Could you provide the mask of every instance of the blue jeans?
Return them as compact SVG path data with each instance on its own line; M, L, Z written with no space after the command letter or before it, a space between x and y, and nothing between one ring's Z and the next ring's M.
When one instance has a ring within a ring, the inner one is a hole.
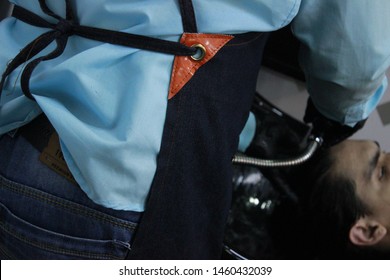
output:
M92 202L77 186L53 171L39 161L40 152L21 136L13 137L4 134L0 139L0 259L125 259L130 250L132 238L141 214L129 211L119 211L105 208Z

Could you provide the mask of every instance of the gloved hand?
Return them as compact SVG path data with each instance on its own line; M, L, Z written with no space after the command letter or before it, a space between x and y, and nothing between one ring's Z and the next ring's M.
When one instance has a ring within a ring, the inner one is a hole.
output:
M304 118L304 123L311 123L313 127L312 130L312 134L318 137L322 137L323 141L322 147L327 148L332 146L346 139L352 135L364 126L366 119L360 121L353 127L348 126L329 119L323 116L315 107L310 97L308 100Z

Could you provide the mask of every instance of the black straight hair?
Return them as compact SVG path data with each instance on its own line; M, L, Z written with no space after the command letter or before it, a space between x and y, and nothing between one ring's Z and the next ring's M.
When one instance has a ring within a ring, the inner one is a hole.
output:
M349 231L359 218L370 213L369 209L359 198L356 194L356 186L353 180L344 176L335 169L335 164L337 159L337 155L333 155L328 148L327 150L322 150L306 163L297 169L292 170L295 178L295 184L299 182L301 202L303 206L304 217L305 221L305 234L307 238L307 248L310 252L308 254L320 259L336 259L353 258L350 253L356 251L353 244L349 240Z

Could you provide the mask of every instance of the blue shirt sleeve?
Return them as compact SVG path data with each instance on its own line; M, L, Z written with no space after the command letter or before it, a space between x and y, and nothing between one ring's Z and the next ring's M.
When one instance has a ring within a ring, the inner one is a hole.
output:
M378 104L386 89L387 83L385 73L390 63L390 4L389 0L342 0L303 0L299 12L292 24L292 31L302 43L300 62L306 76L308 91L317 109L325 116L336 121L352 126L357 122L368 117Z

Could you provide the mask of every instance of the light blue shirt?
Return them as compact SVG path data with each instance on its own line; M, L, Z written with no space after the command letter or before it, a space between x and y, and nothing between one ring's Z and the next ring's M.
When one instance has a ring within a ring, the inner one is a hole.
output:
M21 92L19 78L22 67L15 70L7 80L0 102L0 135L28 123L43 111L48 117L60 136L63 152L69 167L80 186L92 200L107 207L117 209L143 211L146 198L156 170L156 158L160 148L167 104L167 99L173 56L103 43L74 36L69 39L65 52L56 59L42 62L33 73L30 82L30 88L37 103L26 98ZM300 59L308 80L308 89L320 111L328 117L347 124L352 124L368 116L377 104L386 87L385 70L389 66L390 48L390 0L241 0L193 0L199 32L233 34L251 31L273 31L285 26L293 20L293 31L305 45ZM84 0L72 1L80 24L161 38L167 40L177 41L183 32L177 0ZM22 48L47 30L29 25L13 18L9 18L0 22L0 72L4 71L7 64ZM40 15L50 21L54 20L41 12L38 1L16 0L14 2ZM64 1L47 0L48 6L64 17ZM54 48L51 46L38 55L47 53Z

